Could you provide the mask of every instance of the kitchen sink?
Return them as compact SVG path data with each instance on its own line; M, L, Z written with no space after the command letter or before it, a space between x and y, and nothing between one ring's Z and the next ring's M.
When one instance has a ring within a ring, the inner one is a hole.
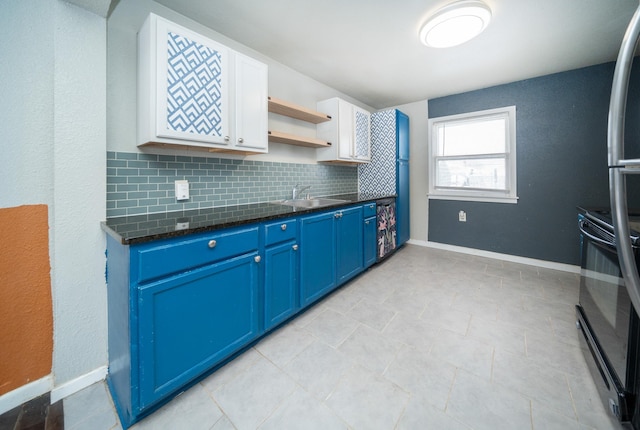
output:
M348 202L348 200L335 199L325 198L312 198L310 199L290 199L273 202L273 203L282 205L291 206L295 208L314 208L334 205Z

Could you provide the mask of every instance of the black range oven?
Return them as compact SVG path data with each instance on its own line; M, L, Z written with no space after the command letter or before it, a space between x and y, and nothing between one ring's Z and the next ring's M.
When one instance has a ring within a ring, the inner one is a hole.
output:
M581 210L578 219L581 236L581 274L579 303L576 307L577 323L587 347L583 348L586 360L590 367L593 378L599 390L601 398L610 411L622 422L632 422L634 428L640 428L637 403L639 368L640 326L638 316L632 305L622 276L618 259L610 214L603 210ZM640 235L632 230L630 234L637 263L638 262ZM631 229L640 230L640 218L630 216Z

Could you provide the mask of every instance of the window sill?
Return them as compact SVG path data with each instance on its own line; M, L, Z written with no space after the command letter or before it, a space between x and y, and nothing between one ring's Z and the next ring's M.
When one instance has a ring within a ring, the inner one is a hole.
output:
M432 194L428 194L428 199L439 200L469 201L480 202L494 203L498 203L517 204L519 197L502 197L480 196L455 195L445 194Z

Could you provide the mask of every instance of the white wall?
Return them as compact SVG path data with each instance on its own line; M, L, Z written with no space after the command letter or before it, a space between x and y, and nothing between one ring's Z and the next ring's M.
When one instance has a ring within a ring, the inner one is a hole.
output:
M217 32L150 0L121 0L108 19L108 98L107 147L109 151L138 152L136 137L136 72L137 32L150 12L155 13L178 24L182 25L221 43L235 50L257 59L267 64L269 68L269 94L315 110L316 101L339 96L372 112L372 108L329 87L305 76L255 51L228 38ZM250 156L251 160L283 161L316 164L314 149L276 143L269 143L269 154ZM279 131L287 132L315 138L315 125L269 113L269 127ZM180 152L155 149L150 150L156 153L165 153L195 156L207 156L207 152ZM235 157L217 153L215 157Z
M2 95L0 106L0 119L2 123L2 135L0 142L3 164L0 170L0 208L12 207L28 204L50 204L52 200L53 165L51 161L53 152L52 140L53 132L53 85L54 45L53 32L54 24L51 18L54 2L40 1L35 8L33 2L5 1L0 3L0 68L0 91Z
M3 134L0 140L3 164L0 174L0 207L12 207L27 204L46 204L49 208L49 247L54 318L54 341L52 379L54 387L61 387L78 378L105 368L107 361L107 342L104 238L100 228L106 209L105 197L106 101L106 20L60 0L36 0L32 1L0 1L0 63L2 103L0 107Z
M56 1L53 15L55 26L53 36L55 41L54 92L53 176L52 272L54 311L54 355L53 366L56 387L107 365L107 322L105 268L105 240L100 225L106 214L106 20L85 10L61 1Z

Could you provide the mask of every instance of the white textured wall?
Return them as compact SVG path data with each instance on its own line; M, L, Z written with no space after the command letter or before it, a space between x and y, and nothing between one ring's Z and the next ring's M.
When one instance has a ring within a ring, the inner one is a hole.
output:
M106 19L80 8L58 0L53 15L55 29L52 35L55 42L54 92L53 179L52 272L54 311L54 382L57 387L107 364L107 318L105 272L105 238L100 226L106 211Z
M318 100L339 96L368 110L372 108L308 77L299 73L208 28L150 0L121 0L110 16L108 23L108 132L107 147L109 151L134 152L138 151L136 139L136 71L137 31L151 11L163 17L200 33L229 47L266 63L269 67L269 95L290 101L314 110ZM250 156L248 159L308 163L316 163L314 149L276 143L270 143L268 154ZM315 137L315 125L269 113L269 127L277 130L306 136ZM207 156L207 152L181 152L153 149L154 153L183 154L193 156ZM216 153L215 157L227 157L227 155Z
M54 57L53 22L51 18L54 3L43 0L38 2L0 1L0 92L2 99L0 106L0 117L2 133L0 137L0 151L2 155L2 167L0 171L0 207L11 207L28 204L50 204L52 200L53 165L52 161L53 113L53 71Z

